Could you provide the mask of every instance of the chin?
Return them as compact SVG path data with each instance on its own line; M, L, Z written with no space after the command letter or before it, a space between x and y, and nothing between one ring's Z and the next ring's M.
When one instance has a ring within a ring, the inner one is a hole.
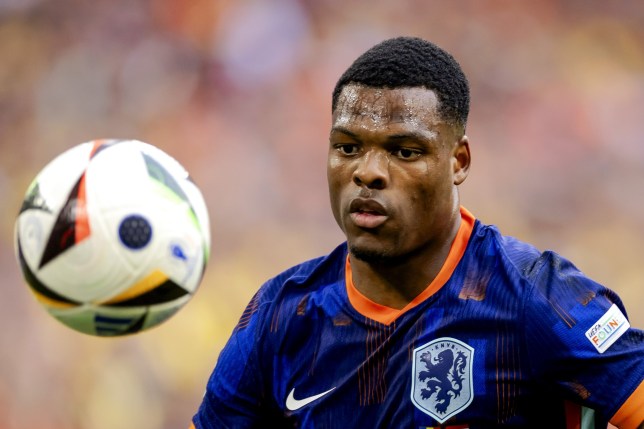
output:
M405 255L395 254L383 248L367 248L353 245L349 245L350 254L357 259L370 264L381 265L395 265L406 260Z

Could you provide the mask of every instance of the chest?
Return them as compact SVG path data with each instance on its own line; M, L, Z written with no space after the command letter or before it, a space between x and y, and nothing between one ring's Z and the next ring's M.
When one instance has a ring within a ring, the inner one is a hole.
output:
M456 427L477 427L476 422L489 426L528 419L536 408L525 405L539 393L532 380L523 344L524 334L518 312L483 309L465 302L459 305L452 303L448 306L430 305L406 315L387 326L361 316L343 311L331 314L320 311L304 312L290 321L278 343L271 370L276 377L272 385L274 399L284 413L298 420L303 427L336 427L332 423L340 420L352 423L348 427L434 427L439 424ZM547 413L560 413L552 405Z

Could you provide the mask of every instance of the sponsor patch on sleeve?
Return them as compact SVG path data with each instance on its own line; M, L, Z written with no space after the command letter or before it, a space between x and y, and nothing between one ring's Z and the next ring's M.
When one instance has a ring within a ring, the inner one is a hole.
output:
M629 322L616 304L613 304L609 309L585 334L586 336L599 353L603 353L625 332L630 328Z

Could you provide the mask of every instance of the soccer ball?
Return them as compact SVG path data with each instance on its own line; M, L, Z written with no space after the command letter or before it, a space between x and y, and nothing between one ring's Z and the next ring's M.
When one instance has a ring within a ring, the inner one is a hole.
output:
M210 251L209 217L203 197L185 169L173 158L155 146L136 140L97 140L80 144L64 152L47 164L30 185L15 224L15 252L24 277L32 293L51 315L69 327L84 333L99 336L115 336L135 333L157 325L171 317L191 299L201 281Z

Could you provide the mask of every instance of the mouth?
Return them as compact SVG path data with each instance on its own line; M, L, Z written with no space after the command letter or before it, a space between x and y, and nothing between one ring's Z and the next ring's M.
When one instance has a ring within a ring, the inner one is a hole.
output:
M381 225L387 220L388 216L387 211L383 205L375 200L371 199L357 198L352 200L349 207L349 215L354 224L358 227L366 229L374 229Z

